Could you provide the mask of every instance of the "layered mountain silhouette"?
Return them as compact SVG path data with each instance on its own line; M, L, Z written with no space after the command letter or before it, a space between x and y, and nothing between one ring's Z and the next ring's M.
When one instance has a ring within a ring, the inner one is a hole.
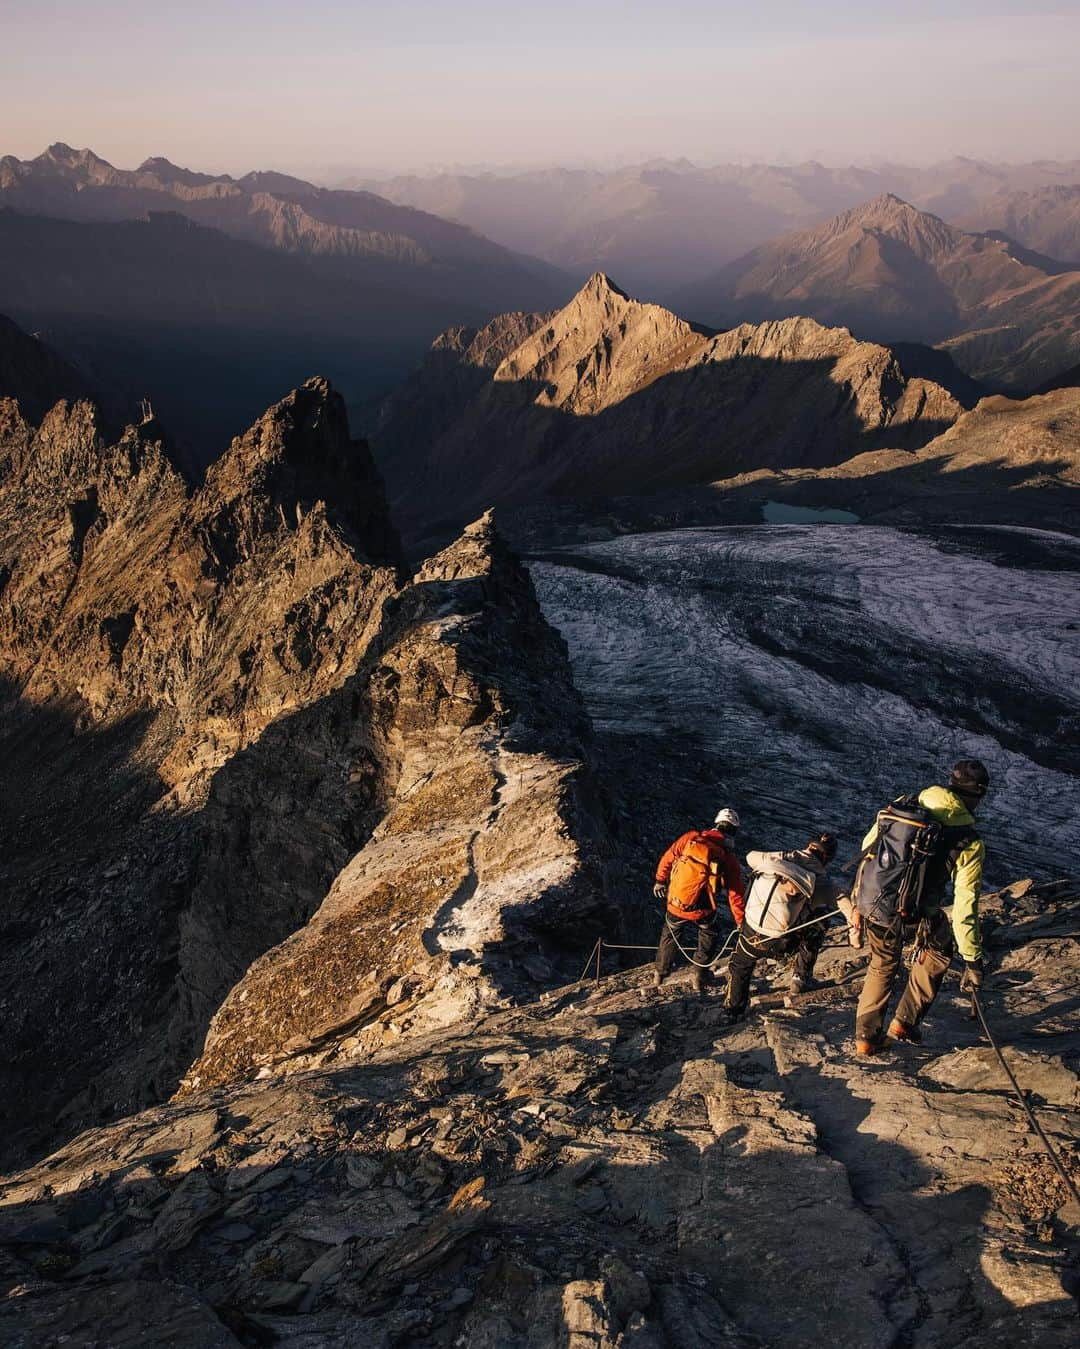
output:
M550 305L569 286L546 264L519 257L462 227L364 193L328 191L278 174L251 174L241 179L197 174L156 158L133 171L116 169L90 151L56 145L34 160L0 159L0 302L23 327L48 331L56 346L91 371L95 385L120 385L131 400L149 393L176 436L193 442L204 458L255 416L283 386L298 383L318 367L328 372L354 403L386 391L429 345L432 334L454 322L479 323L506 309Z
M889 342L908 340L941 343L965 372L989 385L1022 391L1033 389L1075 361L1080 342L1080 273L1031 252L1000 236L966 233L888 193L840 215L816 229L790 234L764 245L683 293L683 305L694 315L715 323L768 319L801 312L829 324L844 324L863 336Z
M374 441L398 518L407 534L454 521L483 506L653 489L712 479L741 469L834 463L876 445L917 448L954 420L962 409L960 400L939 383L909 373L894 352L804 317L743 326L718 334L689 323L663 308L634 300L598 272L564 308L551 315L511 315L476 333L455 330L438 339L426 363L383 407Z
M605 171L556 168L527 172L417 175L365 181L365 185L395 201L461 221L511 247L534 253L578 275L600 269L619 277L634 292L678 304L675 291L781 234L814 226L881 193L892 192L959 225L971 221L976 228L997 228L973 214L989 199L1000 193L1037 191L1080 182L1080 162L997 165L960 157L930 166L829 167L814 161L788 167L768 164L699 166L684 160L661 160ZM1022 237L1031 248L1042 244Z
M431 177L400 177L374 185L391 199L468 223L488 234L579 274L599 267L623 278L639 292L662 293L697 276L795 224L809 224L879 190L875 174L858 169L838 172L813 164L784 169L759 166L701 170L685 161L661 161L610 172L556 168L508 176L444 174Z
M422 292L430 298L469 298L474 306L504 303L509 288L520 288L522 303L535 303L546 282L563 281L539 260L516 257L505 248L458 224L388 201L369 192L331 190L276 172L252 172L240 178L196 173L155 156L134 170L119 170L88 149L75 150L59 142L32 160L21 161L9 155L0 159L0 203L26 213L83 221L113 221L135 218L149 211L171 210L239 239L323 262L341 273L360 275L423 272Z

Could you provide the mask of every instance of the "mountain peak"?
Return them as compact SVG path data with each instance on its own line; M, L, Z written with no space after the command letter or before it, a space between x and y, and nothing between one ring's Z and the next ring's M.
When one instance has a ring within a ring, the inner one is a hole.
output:
M143 161L135 172L140 175L149 174L166 184L181 184L192 186L218 181L231 181L227 175L211 175L194 171L176 164L162 156L152 156Z
M208 491L232 512L245 510L238 503L248 502L255 511L297 522L317 506L354 536L369 557L396 561L399 545L387 516L381 480L365 443L351 438L343 399L324 377L313 377L270 408L242 435L234 440L227 451L209 470L206 481Z
M960 232L932 213L921 210L893 193L886 192L840 214L822 226L806 232L802 237L815 246L831 246L836 239L851 230L875 231L893 236L924 258L956 246L962 236Z
M569 303L507 356L494 372L494 380L503 384L531 377L541 385L536 404L560 407L579 415L591 415L639 388L643 367L658 373L665 361L679 363L690 348L701 346L706 335L662 307L630 298L603 273L597 270Z
M78 150L63 142L57 142L50 145L38 158L66 168L97 168L110 169L114 167L87 147Z
M620 288L603 272L598 270L591 275L588 280L578 293L575 299L587 299L603 301L614 298L624 301L630 300L629 295Z
M909 215L919 216L925 214L905 200L892 192L884 192L865 203L852 209L848 214L855 218L872 218L885 217L896 218Z

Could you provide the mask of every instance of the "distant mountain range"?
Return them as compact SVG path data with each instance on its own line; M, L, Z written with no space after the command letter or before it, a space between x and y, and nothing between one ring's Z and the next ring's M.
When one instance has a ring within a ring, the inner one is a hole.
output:
M964 372L994 388L1031 391L1075 363L1080 352L1080 272L1026 250L1005 237L966 233L888 193L842 214L816 229L789 234L762 246L679 295L681 309L717 326L804 313L826 324L842 324L864 337L886 342L915 341L943 344Z
M330 191L280 174L254 173L240 179L196 173L153 158L134 171L116 169L90 151L55 145L33 160L0 158L0 309L33 331L47 331L61 351L77 355L105 383L121 384L132 397L152 391L173 428L195 442L217 446L281 392L319 370L329 372L354 403L390 386L428 346L433 333L453 322L482 322L507 308L548 306L566 294L570 283L548 264L517 255L463 227L363 192Z
M649 491L764 467L816 466L839 462L863 450L885 446L916 449L951 424L962 411L961 401L942 384L917 374L886 347L856 340L849 332L799 317L714 334L659 307L631 299L604 275L596 273L567 306L553 314L508 314L480 331L455 329L438 339L422 368L387 400L373 440L399 523L411 540L444 530L488 505L517 505L546 499Z
M608 172L557 168L509 174L442 174L347 181L373 189L392 200L458 220L511 247L533 253L577 275L601 269L618 276L636 293L665 300L678 288L722 266L776 236L814 226L847 209L889 192L969 229L1007 228L998 223L1005 200L1012 194L1038 194L1080 184L1080 161L998 165L957 158L926 168L897 165L834 168L813 162L794 166L754 165L697 166L685 160L652 162ZM1056 252L1042 226L1020 209L1009 232L1025 245L1071 261L1076 254Z
M149 211L172 211L235 238L322 263L336 274L412 278L412 287L426 299L467 297L475 307L504 301L508 287L541 293L545 284L565 282L549 264L518 256L467 228L422 211L393 203L370 192L332 190L275 172L252 172L240 178L196 173L155 156L134 170L117 169L88 149L76 150L59 142L32 160L0 157L0 204L25 213L82 221L115 221L137 218Z

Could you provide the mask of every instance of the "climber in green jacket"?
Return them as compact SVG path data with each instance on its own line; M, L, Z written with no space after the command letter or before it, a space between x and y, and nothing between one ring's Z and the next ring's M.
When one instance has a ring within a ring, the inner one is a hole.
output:
M898 920L884 926L863 917L872 956L860 997L856 1017L856 1049L859 1054L875 1054L887 1046L888 1038L917 1044L922 1041L918 1026L938 994L955 947L964 963L961 991L978 991L983 981L983 957L978 910L986 846L976 833L974 813L989 787L989 773L979 760L963 760L954 766L947 787L931 786L919 793L918 801L942 826L939 848L928 865L916 937L916 948L908 982L886 1037L882 1035L884 1016L901 966L905 924ZM942 907L950 878L953 886L952 928ZM863 841L864 855L872 849L879 829L876 824Z

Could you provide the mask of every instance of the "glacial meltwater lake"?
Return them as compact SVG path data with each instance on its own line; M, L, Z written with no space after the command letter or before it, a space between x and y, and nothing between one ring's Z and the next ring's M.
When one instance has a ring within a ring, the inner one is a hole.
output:
M859 516L845 509L808 507L772 501L767 501L762 508L762 517L766 524L859 524Z
M578 684L598 731L641 738L643 754L664 739L703 747L723 768L715 792L743 812L747 846L791 846L808 826L832 826L850 853L885 800L940 779L958 757L980 757L990 766L994 783L983 809L989 880L1080 875L1080 540L1035 530L950 527L916 530L836 524L788 524L678 530L565 548L529 565L544 611L566 638Z

